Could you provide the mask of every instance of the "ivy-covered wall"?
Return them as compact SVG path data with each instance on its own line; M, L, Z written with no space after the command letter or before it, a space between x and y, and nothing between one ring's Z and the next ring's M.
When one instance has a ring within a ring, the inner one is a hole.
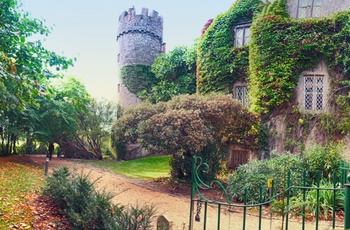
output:
M234 47L234 30L236 25L242 23L251 22L254 15L261 11L263 5L260 0L239 0L225 13L220 15L215 19L202 36L198 44L197 71L197 89L200 93L219 92L219 91L228 92L232 92L232 83L236 81L239 78L246 77L249 68L248 63L249 50L248 46L238 47Z
M350 95L350 10L336 13L329 17L320 18L296 19L290 17L287 10L286 0L277 0L268 6L261 5L260 1L249 0L249 1L238 0L236 4L226 13L218 16L204 34L199 43L198 50L197 89L200 93L206 93L214 91L223 91L230 92L234 83L238 79L246 79L249 89L250 109L262 115L262 122L266 125L268 132L265 142L273 143L282 142L285 149L302 149L305 144L311 140L324 143L331 141L342 139L350 132ZM296 103L295 94L300 75L305 70L315 68L321 61L326 63L330 79L328 102L330 109L322 113L315 114L302 112ZM233 47L235 25L252 19L250 45L237 48ZM278 132L276 124L280 127Z
M349 11L338 13L330 17L319 19L292 19L285 12L285 5L283 0L278 3L271 5L268 10L258 17L253 23L251 29L250 55L249 58L250 74L248 82L250 90L250 97L251 109L258 112L268 112L273 110L279 106L289 102L293 97L299 78L300 73L304 70L314 68L320 61L324 59L329 69L329 73L333 78L334 82L344 83L348 80L350 72L350 44L349 46L350 32Z
M130 92L136 95L144 90L150 90L152 86L156 84L158 80L155 76L155 75L151 70L151 66L147 65L137 64L133 65L126 65L122 67L121 66L120 73L121 77L124 84Z

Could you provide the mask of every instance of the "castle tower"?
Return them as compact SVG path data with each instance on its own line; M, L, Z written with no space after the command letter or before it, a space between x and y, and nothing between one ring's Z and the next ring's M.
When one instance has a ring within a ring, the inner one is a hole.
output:
M117 41L119 50L117 58L118 64L120 69L126 66L135 65L144 65L151 66L156 58L162 53L163 37L163 19L156 11L152 11L149 16L148 8L143 8L141 14L137 15L135 12L135 8L130 8L129 10L122 13L119 18L119 26L117 36ZM123 83L121 76L119 73L118 86L119 103L123 107L127 107L138 103L142 100L138 98L127 89Z

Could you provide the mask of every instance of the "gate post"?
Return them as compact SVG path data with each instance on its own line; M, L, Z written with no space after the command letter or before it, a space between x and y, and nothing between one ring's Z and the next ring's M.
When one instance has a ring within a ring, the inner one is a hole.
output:
M192 156L192 162L191 179L191 191L190 208L190 213L189 226L189 230L193 230L193 215L195 191L195 181L196 163L196 157L194 156Z
M345 203L344 208L345 212L344 217L344 228L345 230L349 230L350 228L350 184L345 184Z

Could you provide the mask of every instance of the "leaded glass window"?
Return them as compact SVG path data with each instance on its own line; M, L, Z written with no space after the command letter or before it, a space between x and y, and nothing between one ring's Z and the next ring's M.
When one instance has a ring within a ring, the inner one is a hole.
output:
M298 18L303 18L316 17L320 17L321 9L321 1L323 0L299 0L298 13Z
M238 100L243 106L248 106L248 95L249 91L248 87L244 86L235 86L234 91L235 91L234 96L234 98Z
M244 25L240 25L235 28L235 42L234 46L237 47L239 47L248 44L250 39L250 24L246 24Z
M324 97L324 77L323 75L315 74L307 74L309 75L304 75L304 86L305 100L304 102L305 106L305 110L314 110L312 111L318 110L322 110L324 106L324 101L323 103Z

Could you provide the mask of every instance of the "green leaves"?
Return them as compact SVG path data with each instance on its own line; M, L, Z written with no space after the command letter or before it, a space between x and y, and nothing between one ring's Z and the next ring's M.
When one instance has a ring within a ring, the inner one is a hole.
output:
M155 105L146 102L139 105L126 111L122 117L118 119L113 128L113 136L115 141L121 143L133 143L138 142L145 148L151 151L162 151L171 154L187 152L193 153L199 152L210 143L216 142L224 144L230 141L242 145L249 145L254 147L255 139L258 133L254 128L258 121L257 117L246 110L236 101L233 100L230 95L211 95L205 96L183 95L175 97L170 101L166 103L159 103Z
M155 78L154 73L151 72L151 67L147 65L137 64L135 65L127 65L122 67L120 72L123 82L130 92L134 94L137 94L152 87L152 85L156 84L158 80Z
M59 77L58 73L51 71L53 69L66 69L72 65L73 61L47 50L42 46L40 41L28 41L28 38L35 34L48 35L49 29L45 26L41 20L29 18L28 13L22 13L19 8L19 4L17 0L3 0L0 4L0 107L0 126L5 132L4 138L9 140L6 135L11 136L12 135L16 137L33 129L37 120L30 116L34 114L33 111L39 108L39 97L44 97L49 100L49 97L46 85L48 78ZM5 122L9 122L9 126L5 127ZM29 113L28 110L34 110ZM8 127L11 127L11 131Z
M199 41L198 48L197 88L200 93L221 92L232 92L232 85L237 79L242 78L242 79L248 76L249 64L248 58L249 52L248 46L240 47L234 47L234 30L236 25L240 23L246 23L252 21L254 15L262 9L260 8L261 0L239 0L225 13L218 16L208 28L204 35Z
M344 46L342 40L349 36L343 33L344 29L349 27L349 20L346 22L345 18L349 18L349 13L345 12L334 15L332 19L328 18L320 19L292 19L287 15L281 13L278 9L285 6L285 1L276 1L270 6L270 10L266 12L255 20L252 27L250 50L250 74L248 82L250 93L251 106L254 111L259 112L268 112L281 105L290 101L294 94L294 91L297 85L300 73L305 70L314 68L319 63L321 59L325 59L332 74L346 77L349 71L348 58L349 51L348 46ZM342 24L336 23L342 20Z
M195 75L196 67L196 45L190 48L184 47L175 47L175 49L168 53L164 53L155 60L152 66L152 71L159 82L152 84L151 90L145 90L141 93L137 95L141 98L148 100L155 103L162 101L167 101L177 95L184 94L192 94L196 92L196 79Z

